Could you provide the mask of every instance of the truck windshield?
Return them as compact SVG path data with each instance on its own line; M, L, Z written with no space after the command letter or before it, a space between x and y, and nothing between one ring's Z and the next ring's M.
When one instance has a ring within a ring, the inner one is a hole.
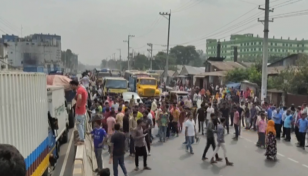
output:
M156 80L150 79L140 79L140 84L143 85L156 85Z
M98 77L103 77L110 76L110 73L108 72L99 72L98 75Z
M117 89L127 89L127 81L125 80L107 80L106 83L106 88Z

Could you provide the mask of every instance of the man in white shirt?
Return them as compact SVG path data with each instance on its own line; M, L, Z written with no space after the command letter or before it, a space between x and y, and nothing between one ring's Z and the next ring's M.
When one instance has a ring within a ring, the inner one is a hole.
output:
M208 125L208 121L211 120L211 114L215 112L213 107L212 106L210 102L208 105L207 111L206 109L207 114L206 119L206 127Z
M194 154L193 151L193 149L191 145L193 143L195 135L196 135L195 122L193 120L193 115L191 114L189 114L189 119L185 121L184 126L185 126L185 130L186 144L186 150L190 149L190 154Z

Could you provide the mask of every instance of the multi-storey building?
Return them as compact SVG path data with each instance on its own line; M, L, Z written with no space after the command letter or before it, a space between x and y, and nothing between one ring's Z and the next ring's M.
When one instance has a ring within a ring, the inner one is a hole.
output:
M61 57L61 37L57 35L41 34L35 34L21 38L17 36L13 35L2 35L2 43L7 45L8 56L7 61L8 59L8 64L14 67L37 67L39 66L44 67L46 72L54 70L58 70L62 66Z
M226 58L226 60L234 60L234 47L237 46L238 59L241 60L262 58L263 52L263 38L259 37L252 34L247 34L239 35L241 34L236 34L230 36L230 41L220 41L213 39L208 39L206 42L206 53L208 57L213 57L217 56L217 45L219 41L221 43L221 51L220 56ZM285 57L291 54L304 53L308 53L308 40L303 40L305 39L299 40L295 39L295 40L279 38L272 37L274 38L269 38L268 42L269 46L269 56Z

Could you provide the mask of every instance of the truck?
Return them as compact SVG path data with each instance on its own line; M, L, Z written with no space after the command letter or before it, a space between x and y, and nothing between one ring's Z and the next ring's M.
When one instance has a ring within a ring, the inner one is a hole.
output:
M0 139L0 143L13 145L18 149L25 159L27 175L46 176L49 174L50 168L55 167L57 160L61 144L67 142L67 134L68 130L67 125L67 114L65 110L63 112L63 105L65 101L63 88L59 87L47 87L46 80L46 76L44 73L8 72L0 72Z
M148 76L142 76L147 74L136 72L134 74L133 72L129 78L129 91L136 92L142 98L159 97L160 95L160 91L158 88L158 82L155 78Z

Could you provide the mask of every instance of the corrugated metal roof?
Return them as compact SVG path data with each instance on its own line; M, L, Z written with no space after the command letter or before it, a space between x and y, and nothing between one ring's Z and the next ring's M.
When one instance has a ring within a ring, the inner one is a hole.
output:
M183 66L183 70L185 68L187 72L187 74L192 75L200 74L201 73L205 72L205 67L197 67L187 66Z
M208 62L213 66L220 70L221 71L228 71L238 68L246 68L246 67L237 62L229 61L220 62L210 61L206 61Z

